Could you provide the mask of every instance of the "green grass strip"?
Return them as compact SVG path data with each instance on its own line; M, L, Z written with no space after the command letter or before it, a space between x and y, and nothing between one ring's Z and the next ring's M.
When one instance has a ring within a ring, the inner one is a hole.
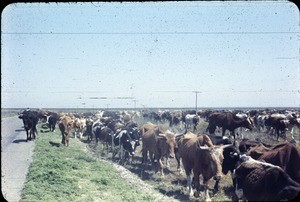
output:
M61 136L59 130L55 132L39 133L36 143L32 164L30 166L26 181L22 193L22 201L71 201L78 201L82 202L87 201L151 201L155 200L149 193L145 193L133 186L128 182L120 177L116 170L110 164L97 160L90 154L84 151L84 144L77 140L71 138L69 148L61 144Z

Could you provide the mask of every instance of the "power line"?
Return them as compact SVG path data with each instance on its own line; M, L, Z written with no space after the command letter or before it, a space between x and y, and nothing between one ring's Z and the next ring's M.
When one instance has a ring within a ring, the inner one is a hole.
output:
M300 90L283 90L279 89L281 90L232 90L216 91L200 91L198 92L205 93L274 93L281 92L296 93L300 93ZM198 91L154 91L152 92L169 93L185 93L192 92L196 93Z
M179 31L176 31L172 32L3 32L0 34L7 35L241 35L239 34L246 35L257 35L264 34L262 35L271 34L300 34L300 32L299 31L291 32L286 31L288 32L277 31L279 32L273 31L255 32L251 32L245 31L247 32L197 32Z

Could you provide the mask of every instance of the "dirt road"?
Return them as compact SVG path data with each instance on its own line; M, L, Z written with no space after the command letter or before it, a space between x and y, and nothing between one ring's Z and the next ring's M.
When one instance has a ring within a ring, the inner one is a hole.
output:
M5 199L10 202L20 201L21 197L21 191L26 178L29 166L32 161L33 150L35 145L33 141L26 142L26 133L22 127L23 125L22 120L15 116L15 117L2 118L1 121L1 188L2 194Z

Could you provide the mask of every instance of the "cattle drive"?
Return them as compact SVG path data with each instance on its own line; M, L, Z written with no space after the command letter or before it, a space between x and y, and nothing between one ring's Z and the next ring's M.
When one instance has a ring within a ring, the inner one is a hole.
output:
M37 128L40 121L48 122L49 134L54 134L57 122L60 130L61 142L65 149L71 149L67 147L74 141L78 141L88 145L93 151L99 153L98 157L107 159L120 164L138 175L142 179L153 180L162 182L169 181L168 187L176 186L178 190L173 193L181 196L175 196L185 201L198 199L207 201L216 200L218 193L226 194L234 200L267 201L293 200L300 196L300 109L269 109L241 110L219 109L181 110L177 109L155 110L146 109L136 110L102 110L90 112L63 112L44 110L31 110L27 109L18 114L23 123L27 141L37 138ZM186 186L187 190L181 187Z

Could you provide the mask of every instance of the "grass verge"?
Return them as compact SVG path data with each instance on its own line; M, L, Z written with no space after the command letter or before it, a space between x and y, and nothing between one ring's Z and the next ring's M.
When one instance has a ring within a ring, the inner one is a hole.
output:
M150 193L146 193L141 191L120 177L112 165L95 159L92 155L84 151L84 145L80 141L73 139L70 140L70 146L66 147L60 143L61 137L58 130L55 132L39 133L36 143L32 164L30 166L26 181L22 193L22 201L109 201L152 201L154 200Z

